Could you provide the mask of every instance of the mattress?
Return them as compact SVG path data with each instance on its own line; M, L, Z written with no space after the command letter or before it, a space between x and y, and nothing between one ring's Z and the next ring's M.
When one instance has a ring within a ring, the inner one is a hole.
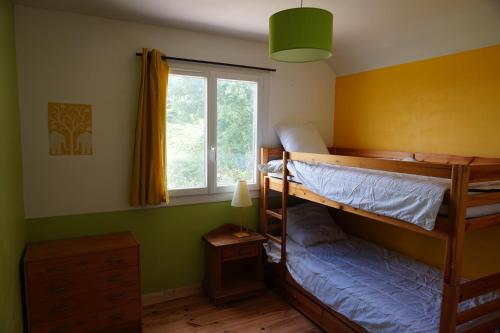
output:
M473 207L468 207L466 211L466 218L475 218L495 214L500 214L500 203L492 204ZM414 219L404 218L410 213L396 214L388 207L381 211L374 211L370 209L371 203L368 203L364 205L366 211L376 212L382 215L394 217L404 217L400 219L423 227L428 230L433 230L434 224L427 220L424 224ZM472 195L476 195L486 191L490 192L495 191L500 191L500 182L491 182L487 183L472 185L469 194ZM441 216L448 216L449 207L446 204L442 204L442 197L438 197L439 203L436 213ZM322 183L317 193L323 195L329 191L321 188L327 186L334 186L323 179L320 179L315 182ZM330 196L330 199L347 204L350 202L355 202L360 200L347 198L344 196L340 196L335 199ZM291 181L298 183L302 183L298 177L292 175L287 178ZM270 177L281 179L283 174L277 173L268 173ZM448 181L441 181L441 184L444 184L444 190L449 189ZM402 209L396 205L393 207L396 211ZM357 192L351 190L350 195L357 195ZM314 172L321 172L321 166L317 166L320 168ZM428 180L430 177L420 177ZM319 178L324 178L327 176L322 176ZM430 215L434 217L434 212ZM412 176L416 178L420 176ZM435 179L431 179L431 181L435 181Z
M407 257L354 237L348 239L327 243L305 248L287 238L287 267L294 280L323 303L371 332L378 333L438 333L441 300L442 296L442 271ZM492 299L499 296L491 294L461 303L459 307L463 310ZM279 246L272 242L265 244L269 260L279 262L280 253Z

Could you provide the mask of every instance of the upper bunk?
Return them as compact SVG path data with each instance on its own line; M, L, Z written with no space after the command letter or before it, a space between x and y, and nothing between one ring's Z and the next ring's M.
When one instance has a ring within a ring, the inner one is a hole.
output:
M441 214L437 216L432 231L400 219L375 213L332 200L313 191L304 185L289 177L288 168L284 168L287 181L283 182L283 177L270 176L262 173L261 182L264 203L268 189L280 192L286 191L289 195L315 202L348 212L430 236L435 238L446 239L454 230L455 221L465 219L464 228L466 232L489 227L500 223L500 210L492 211L473 217L467 218L467 209L478 209L500 205L500 191L488 190L476 192L468 192L470 183L476 185L487 182L500 181L500 159L494 158L470 157L450 155L378 150L370 150L339 148L329 148L330 155L293 152L286 152L281 148L261 148L261 163L264 164L271 160L281 159L284 166L291 161L303 162L313 164L326 164L345 167L374 170L411 175L432 177L449 180L451 184L450 189L444 193L443 204L448 206L448 214Z

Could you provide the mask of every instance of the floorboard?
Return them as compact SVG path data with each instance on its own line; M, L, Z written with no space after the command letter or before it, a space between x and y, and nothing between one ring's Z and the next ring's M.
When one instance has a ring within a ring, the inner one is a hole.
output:
M322 331L316 326L274 293L269 291L262 295L244 300L216 307L204 296L194 296L153 305L146 307L143 312L143 333L165 333L169 332L184 333L196 332L211 333L221 332L226 333L245 332L300 333L318 333Z

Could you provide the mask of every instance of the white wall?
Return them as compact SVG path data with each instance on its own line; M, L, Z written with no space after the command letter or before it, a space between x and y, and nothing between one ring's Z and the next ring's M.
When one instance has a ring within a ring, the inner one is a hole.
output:
M326 142L331 145L332 139L335 75L327 63L297 64L274 63L268 59L267 44L195 32L40 9L16 6L16 33L19 93L22 130L25 212L27 218L120 210L128 209L129 183L138 91L140 58L134 56L142 47L155 48L173 56L276 68L278 72L266 74L267 104L268 117L263 139L265 145L276 145L278 141L272 129L272 125L285 120L295 122L311 121L317 125ZM93 156L48 156L47 102L60 102L93 104Z

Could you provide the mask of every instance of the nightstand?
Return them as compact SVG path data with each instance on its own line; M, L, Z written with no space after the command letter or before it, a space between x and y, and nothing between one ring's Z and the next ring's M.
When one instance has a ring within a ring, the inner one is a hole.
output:
M240 238L232 234L239 231L239 227L231 224L226 224L202 237L205 241L206 257L206 261L204 285L204 289L206 293L215 304L221 304L226 302L240 299L257 294L265 289L263 278L262 255L262 243L267 239L258 233L247 230L251 236Z

